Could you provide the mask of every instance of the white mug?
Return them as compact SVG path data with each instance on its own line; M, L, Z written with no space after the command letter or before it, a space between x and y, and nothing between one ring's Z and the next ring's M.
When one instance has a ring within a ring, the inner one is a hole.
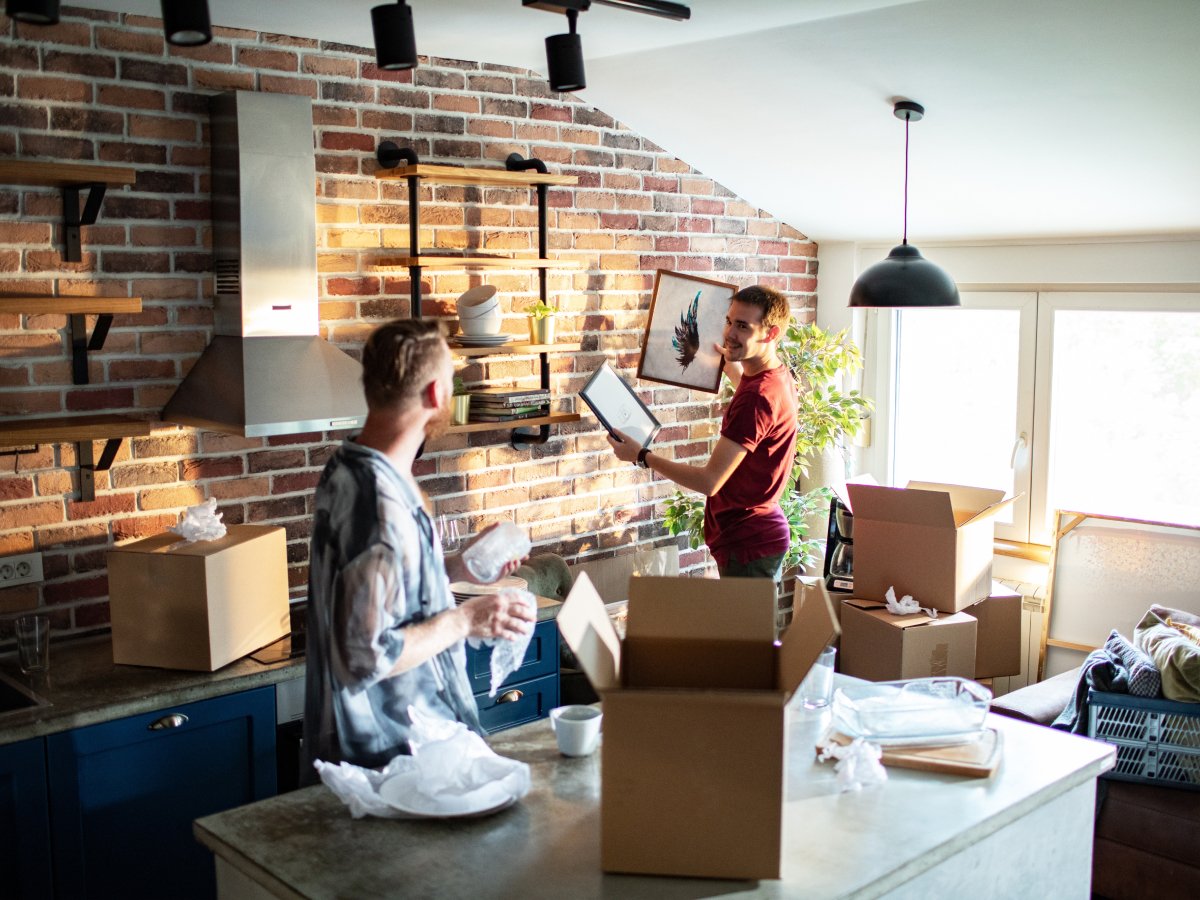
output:
M568 705L552 709L549 714L551 726L555 733L559 750L563 755L576 757L589 755L594 752L599 742L602 713L600 709L585 705Z

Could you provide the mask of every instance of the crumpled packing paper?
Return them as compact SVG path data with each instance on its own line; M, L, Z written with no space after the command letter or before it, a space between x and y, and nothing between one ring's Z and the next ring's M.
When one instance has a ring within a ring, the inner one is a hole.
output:
M489 797L498 798L497 804L519 800L530 790L530 769L526 763L499 756L482 739L463 724L436 717L410 706L408 712L413 725L410 743L413 755L396 757L380 770L363 768L346 762L335 764L316 759L314 765L322 781L350 810L352 817L417 818L444 815L466 814L476 810L463 808L463 802L490 787ZM391 794L385 784L394 779L402 779L409 800L401 805L390 802L380 794Z
M529 629L518 639L468 638L468 643L471 647L490 646L494 648L491 657L491 676L489 697L495 697L499 687L522 663L532 637L535 623L529 623ZM532 613L536 611L536 600L530 592L516 588L505 588L497 593L506 596L516 596Z
M931 618L937 619L938 611L932 608L924 608L910 595L906 595L897 601L894 587L889 587L885 595L886 608L889 613L895 615L911 615L923 611Z
M862 788L884 783L888 778L886 770L880 762L882 752L881 747L857 737L849 745L841 745L831 742L821 748L818 759L823 762L833 759L837 760L835 767L837 784L840 792L858 791Z
M224 514L216 512L216 498L211 498L203 503L186 509L180 522L168 530L181 536L188 542L216 540L225 536L227 529L221 520Z

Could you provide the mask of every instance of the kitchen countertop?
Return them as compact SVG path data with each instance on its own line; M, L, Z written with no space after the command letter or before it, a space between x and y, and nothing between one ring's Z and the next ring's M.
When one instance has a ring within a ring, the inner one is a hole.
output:
M0 745L41 736L304 677L304 657L264 665L247 656L214 672L198 672L113 664L111 635L105 634L51 643L49 673L27 677L20 672L14 652L0 656L0 673L43 699L48 704L0 714ZM538 622L556 617L561 601L538 597Z
M784 818L784 877L779 881L728 881L604 874L600 865L601 750L588 758L562 758L546 721L533 722L488 739L498 754L530 764L533 788L518 804L488 817L441 820L358 819L322 784L200 819L195 823L196 838L215 853L223 897L322 898L396 896L499 898L689 898L718 896L812 898L900 896L1084 896L1090 875L1091 831L1096 777L1112 765L1112 746L994 715L987 723L1002 732L1006 756L997 774L986 780L890 768L887 784L855 793L838 793L833 765L816 762L813 746L829 722L829 711L807 712L793 704L788 713L788 779Z

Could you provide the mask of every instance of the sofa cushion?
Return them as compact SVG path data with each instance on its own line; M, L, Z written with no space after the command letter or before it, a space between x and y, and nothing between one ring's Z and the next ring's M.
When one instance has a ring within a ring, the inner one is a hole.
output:
M990 707L992 712L1021 720L1047 725L1054 721L1073 698L1081 670L1077 668L1035 684L1027 686L994 699Z

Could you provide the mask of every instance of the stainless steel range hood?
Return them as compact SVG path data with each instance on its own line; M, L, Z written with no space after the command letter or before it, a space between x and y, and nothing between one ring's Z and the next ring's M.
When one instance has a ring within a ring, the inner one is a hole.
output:
M320 338L317 300L315 164L311 99L297 96L239 92L213 97L211 110L213 237L216 284L214 338L164 408L164 421L254 437L361 427L366 415L359 362Z

